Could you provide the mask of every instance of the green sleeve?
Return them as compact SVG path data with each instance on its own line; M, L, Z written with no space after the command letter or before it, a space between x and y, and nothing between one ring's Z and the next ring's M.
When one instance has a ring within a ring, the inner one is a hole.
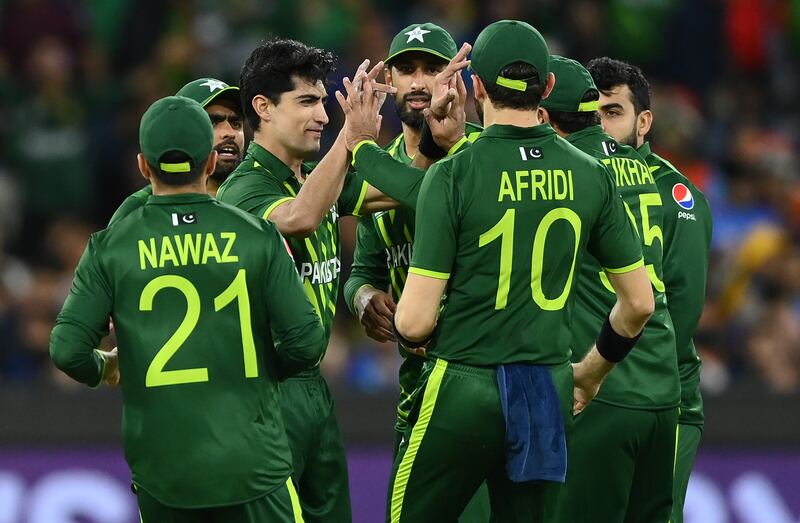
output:
M456 253L458 224L457 211L458 207L450 173L452 162L445 161L434 164L428 171L421 186L416 216L413 255L409 272L441 279L449 279Z
M391 198L412 209L416 209L419 192L425 174L424 170L402 163L391 157L388 153L373 142L363 142L356 150L353 157L353 164L360 178L364 180Z
M145 204L147 200L152 194L152 185L147 185L147 186L137 191L126 198L117 210L113 214L108 224L109 227L122 219Z
M689 347L704 307L711 237L712 218L709 206L704 196L695 187L689 186L696 204L690 212L683 209L672 198L672 187L681 180L676 174L657 178L656 183L662 198L664 213L663 228L664 240L663 273L666 290L668 307L675 328L676 344L681 360L681 353ZM683 217L679 218L679 212L683 212ZM689 215L695 219L684 217ZM689 187L688 180L684 182Z
M268 219L269 215L279 204L292 199L277 180L260 172L254 172L238 177L223 185L217 194L217 200L236 207L264 219Z
M348 172L345 177L342 190L337 201L337 210L340 215L348 215L359 216L361 207L365 198L368 187L368 183L354 172Z
M610 173L600 177L600 193L604 201L599 215L590 233L587 245L587 249L598 261L606 271L614 273L623 273L643 265L642 243L626 210L624 202L614 185Z
M111 288L100 267L96 251L96 238L93 234L79 262L72 285L65 303L57 319L50 338L50 354L55 366L77 381L96 388L101 382L104 368L104 360L95 350L104 336L108 334L109 317L112 309Z
M350 275L344 286L344 295L346 303L351 312L355 315L356 311L354 301L358 289L365 285L370 285L376 289L387 290L390 284L389 270L386 259L386 253L384 245L378 234L371 216L360 218L357 227L357 236L353 262Z
M263 222L262 226L267 234L268 257L269 263L266 269L264 293L272 332L278 357L278 365L281 377L284 378L317 364L324 354L327 344L325 333L319 318L309 300L282 238L275 227L271 222Z

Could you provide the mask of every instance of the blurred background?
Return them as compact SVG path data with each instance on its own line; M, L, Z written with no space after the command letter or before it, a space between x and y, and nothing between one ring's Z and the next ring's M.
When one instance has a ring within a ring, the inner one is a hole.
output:
M138 120L148 105L194 78L212 76L236 85L241 64L255 46L272 33L334 50L341 58L330 91L365 58L384 59L391 37L408 23L434 21L449 30L458 43L472 40L487 23L504 18L525 19L543 32L553 51L584 62L605 55L630 61L643 68L653 87L655 123L650 137L654 150L671 161L705 193L711 203L715 224L706 308L695 340L703 361L702 384L708 420L687 502L687 523L796 523L800 518L800 222L800 173L797 168L800 127L800 0L505 0L491 3L468 0L226 0L7 0L0 2L0 523L126 523L138 521L120 446L120 403L118 390L84 391L54 369L48 357L49 334L89 234L103 227L122 200L145 183L136 170ZM341 302L335 332L323 366L336 396L351 461L355 521L380 521L390 457L398 356L394 345L371 342ZM343 283L352 259L355 221L343 220ZM384 108L384 143L401 130L391 102ZM341 123L341 112L331 96L326 143L331 143Z

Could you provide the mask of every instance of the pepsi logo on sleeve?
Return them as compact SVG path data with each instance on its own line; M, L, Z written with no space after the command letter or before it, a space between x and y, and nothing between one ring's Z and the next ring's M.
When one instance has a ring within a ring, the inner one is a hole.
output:
M692 194L688 187L682 183L676 183L672 189L672 194L673 198L678 205L684 209L689 210L693 209L694 205L694 199Z

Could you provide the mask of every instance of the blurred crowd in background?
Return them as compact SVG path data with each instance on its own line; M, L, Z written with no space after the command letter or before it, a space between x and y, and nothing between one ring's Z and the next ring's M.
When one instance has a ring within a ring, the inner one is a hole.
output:
M654 106L653 147L699 186L709 198L715 219L707 304L695 341L703 361L702 386L706 394L722 394L734 387L754 387L777 393L800 392L800 42L800 0L505 0L487 3L470 0L59 0L4 0L0 8L0 382L70 384L49 364L48 335L67 293L76 264L92 231L102 229L122 199L145 183L136 169L139 118L149 104L195 78L213 76L236 85L240 67L252 49L271 34L290 37L337 52L340 61L329 90L336 89L364 58L383 59L393 34L412 22L434 21L451 32L457 43L471 41L486 24L505 17L529 21L545 35L552 51L582 61L605 55L639 64L652 83ZM365 337L358 323L340 303L336 329L323 366L331 380L369 393L396 388L399 357L393 344L379 344ZM343 220L343 281L347 275L353 251L355 221ZM331 121L323 138L323 153L341 126L341 111L331 95L328 109ZM384 143L401 130L391 103L384 108Z

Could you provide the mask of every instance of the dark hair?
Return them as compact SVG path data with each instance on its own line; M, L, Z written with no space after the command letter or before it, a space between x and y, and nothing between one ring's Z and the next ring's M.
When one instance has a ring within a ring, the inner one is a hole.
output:
M626 85L634 96L632 100L636 115L651 108L651 92L649 83L639 67L607 57L594 58L588 63L587 67L597 87L604 93L619 85Z
M148 163L153 176L157 179L159 183L170 186L182 186L191 184L197 181L201 176L207 164L207 160L198 165L194 165L188 154L178 151L170 151L163 154L159 160L159 163L176 163L189 162L191 166L190 171L186 172L165 172L159 167Z
M499 75L505 78L513 80L523 80L527 82L527 89L523 91L514 90L494 83L484 82L489 99L495 107L522 110L535 110L539 105L546 86L546 80L541 79L536 69L532 65L522 62L515 62L502 68Z
M259 130L260 118L252 106L252 99L258 95L263 95L275 104L279 103L282 93L294 90L294 77L313 83L320 80L325 84L327 75L335 70L336 56L329 51L309 46L296 40L275 38L255 48L241 69L239 85L244 116L252 130Z
M577 112L550 110L548 108L549 122L563 132L570 134L584 129L590 126L600 124L600 114L596 111ZM595 90L591 90L586 92L580 101L581 103L595 101L599 99L599 92Z

